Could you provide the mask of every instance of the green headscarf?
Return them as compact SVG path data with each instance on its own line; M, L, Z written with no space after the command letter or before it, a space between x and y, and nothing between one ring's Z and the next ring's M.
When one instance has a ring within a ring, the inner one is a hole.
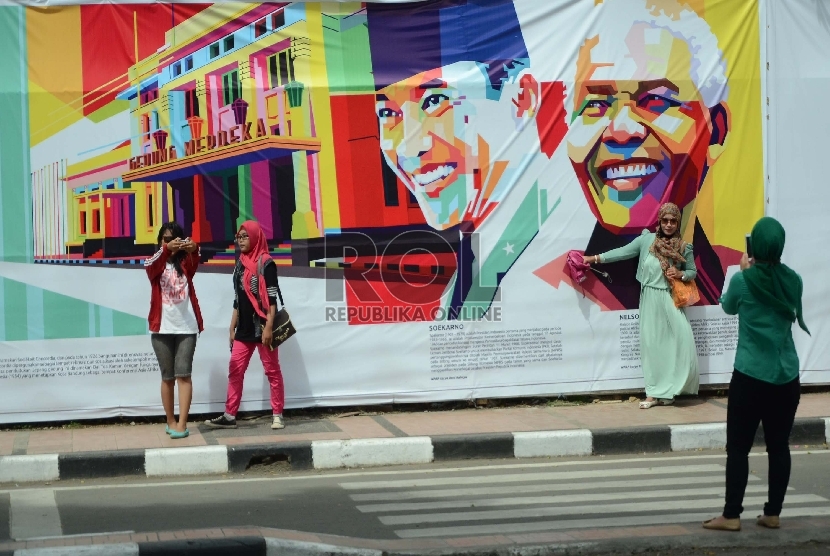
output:
M780 261L785 242L785 229L775 218L763 217L756 223L751 233L751 244L754 261L753 266L743 272L746 284L755 298L793 321L797 320L800 326L805 332L810 333L803 320L802 301L803 284L798 274Z

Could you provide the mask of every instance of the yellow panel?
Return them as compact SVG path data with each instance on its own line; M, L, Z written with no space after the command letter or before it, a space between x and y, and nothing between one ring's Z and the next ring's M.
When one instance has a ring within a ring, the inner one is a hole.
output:
M33 82L29 80L29 96L30 145L34 146L78 121L82 118L80 107L76 109L65 103Z
M315 112L316 134L321 143L321 147L318 158L319 164L320 191L322 214L322 225L324 229L340 228L339 200L335 167L334 144L326 61L321 6L318 2L305 4L308 36L312 47L308 75L301 75L295 65L295 77L298 81L312 85L308 89Z
M729 130L724 151L711 170L707 182L712 191L701 191L701 198L709 205L715 216L702 219L702 226L708 221L715 229L708 228L707 233L714 244L727 246L740 251L744 251L744 237L765 211L762 129L763 113L762 109L759 17L757 1L727 2L720 0L706 0L706 18L718 40L719 47L724 51L729 82L729 97L727 103L730 110Z
M131 156L131 147L128 145L114 150L106 151L102 154L68 166L67 171L68 176L73 176L85 172L93 170L114 164L118 162L126 162Z
M81 31L80 6L62 6L50 8L30 8L26 9L27 41L29 68L29 79L64 103L76 102L73 106L81 108L83 90L82 79Z

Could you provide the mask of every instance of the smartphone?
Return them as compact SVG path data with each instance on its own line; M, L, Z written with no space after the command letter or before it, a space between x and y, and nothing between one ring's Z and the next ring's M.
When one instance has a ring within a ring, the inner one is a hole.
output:
M751 236L750 234L746 234L745 239L746 249L746 253L749 258L753 258L752 248L751 243Z

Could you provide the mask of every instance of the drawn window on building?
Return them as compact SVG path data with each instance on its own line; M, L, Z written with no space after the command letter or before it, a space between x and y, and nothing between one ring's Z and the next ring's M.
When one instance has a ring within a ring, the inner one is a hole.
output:
M195 87L184 92L185 104L185 118L195 117L199 117L199 104L197 95Z
M153 89L142 93L141 98L141 104L143 105L154 101L158 99L158 89Z
M79 228L80 234L85 235L86 235L87 231L86 218L86 211L81 210L79 214Z
M285 15L283 9L271 15L272 23L272 30L276 30L285 25Z
M101 226L100 215L100 209L93 209L92 214L92 233L95 234L100 233Z
M223 88L223 105L230 105L232 102L241 97L241 84L239 80L239 74L238 70L234 70L227 73L222 76Z
M255 37L259 37L263 35L267 32L267 26L266 19L264 18L255 23L254 32L255 30Z
M224 39L224 52L228 52L234 48L235 41L234 40L234 35L230 35Z
M148 216L148 228L154 228L154 210L153 195L151 192L148 196L148 208L147 212Z
M218 57L220 53L220 45L218 42L211 45L210 44L209 51L209 57L212 59Z
M284 86L288 83L294 80L294 71L293 60L288 49L287 49L269 57L268 61L271 84L272 89L280 86Z
M174 77L181 75L182 71L181 62L178 62L172 65L172 73Z
M193 69L194 65L193 56L188 56L184 61L184 67L185 71L189 71Z
M143 114L140 118L140 132L142 137L142 141L150 141L150 119L149 114Z

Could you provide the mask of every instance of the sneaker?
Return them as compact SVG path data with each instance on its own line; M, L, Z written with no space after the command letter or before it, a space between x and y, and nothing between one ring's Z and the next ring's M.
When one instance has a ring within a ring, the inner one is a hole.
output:
M283 421L282 415L273 415L273 419L271 427L273 429L281 429L285 428L284 419Z
M223 414L218 417L210 420L205 420L205 425L214 428L237 428L236 419L229 419Z

